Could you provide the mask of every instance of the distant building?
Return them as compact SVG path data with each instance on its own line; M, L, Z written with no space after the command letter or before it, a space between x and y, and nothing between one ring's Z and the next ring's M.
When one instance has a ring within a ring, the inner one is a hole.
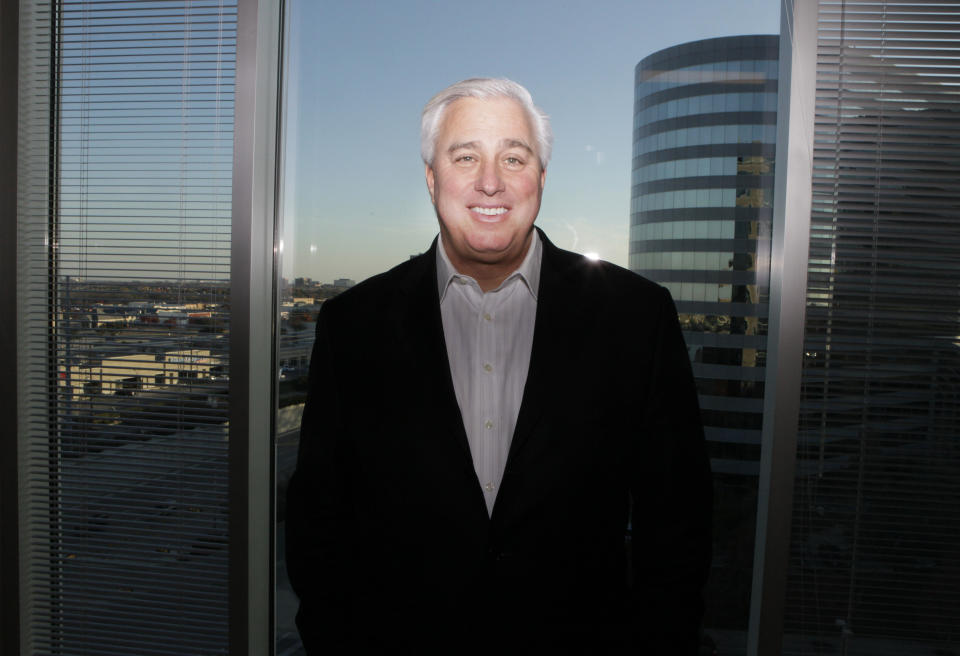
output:
M350 279L343 278L339 279L335 279L333 284L334 288L341 289L347 289L352 287L356 284L354 280Z
M102 394L128 396L145 390L156 389L190 380L206 379L211 376L211 371L221 364L220 358L212 355L209 349L169 350L163 353L135 353L120 355L99 355L95 352L87 353L78 358L76 363L59 365L59 384L61 391L72 397L93 396Z
M696 379L714 478L716 524L721 527L708 596L707 627L745 630L748 616L757 497L767 339L769 256L772 219L778 87L779 36L758 35L716 38L682 44L653 53L636 65L629 251L629 268L667 287L675 300Z
M766 340L770 236L776 131L778 36L739 36L704 40L671 47L646 57L636 67L633 168L629 268L669 288L677 305L698 383L714 471L756 476L758 469Z

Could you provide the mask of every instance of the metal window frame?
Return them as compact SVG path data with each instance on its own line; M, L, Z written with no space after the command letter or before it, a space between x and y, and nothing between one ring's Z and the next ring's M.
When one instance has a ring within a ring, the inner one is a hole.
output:
M282 0L238 0L238 23L232 208L231 296L230 467L230 530L230 654L272 654L274 650L274 517L273 513L274 463L273 437L275 406L275 344L276 214L277 192L282 6Z
M18 430L17 323L9 320L0 322L0 379L0 411L4 417L5 433L0 442L0 656L18 654L20 638L19 553ZM5 281L0 287L0 312L5 317L16 317L17 285L9 283L17 279L17 184L19 88L19 2L4 2L0 7L0 119L0 153L4 154L0 169L0 280Z
M748 656L776 654L781 652L789 552L803 350L810 223L812 196L813 129L816 76L817 20L818 2L811 0L783 0L781 11L780 61L774 213L770 274L770 304L766 393L765 397L752 591L747 646Z

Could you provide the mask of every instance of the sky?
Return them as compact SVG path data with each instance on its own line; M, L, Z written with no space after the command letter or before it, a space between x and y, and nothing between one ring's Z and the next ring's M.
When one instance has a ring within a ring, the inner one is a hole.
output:
M479 3L448 0L356 0L352 2L289 0L283 107L281 230L283 275L331 282L337 278L365 279L427 249L439 229L426 189L419 151L419 115L428 98L455 81L474 76L509 77L529 88L536 103L551 116L555 143L537 223L560 248L597 253L602 258L626 267L628 242L634 66L650 53L681 43L720 36L779 33L780 0L593 0L485 0Z

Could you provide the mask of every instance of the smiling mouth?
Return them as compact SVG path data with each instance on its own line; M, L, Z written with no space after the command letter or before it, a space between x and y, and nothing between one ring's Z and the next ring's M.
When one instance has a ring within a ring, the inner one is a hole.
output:
M509 210L504 207L469 207L470 211L478 213L487 216L497 216L505 213Z

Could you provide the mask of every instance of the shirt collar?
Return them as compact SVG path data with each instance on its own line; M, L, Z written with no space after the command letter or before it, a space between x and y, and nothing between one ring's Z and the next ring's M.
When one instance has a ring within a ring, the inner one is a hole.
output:
M532 297L536 302L538 292L542 258L542 242L538 232L534 228L531 244L519 268L509 275L497 289L501 288L511 280L518 277L522 280ZM471 277L457 272L450 261L443 245L442 235L438 235L436 265L437 263L437 278L440 301L442 302L449 286L456 277L475 282Z

